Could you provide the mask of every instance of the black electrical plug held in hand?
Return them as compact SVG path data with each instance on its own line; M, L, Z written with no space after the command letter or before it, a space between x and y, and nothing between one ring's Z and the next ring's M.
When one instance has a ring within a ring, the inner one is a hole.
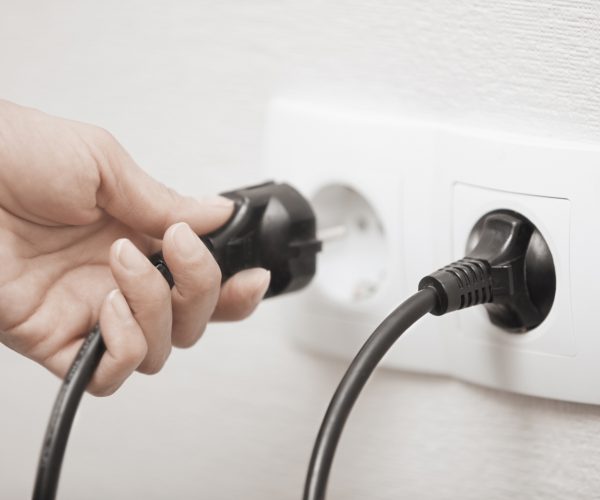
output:
M216 231L201 237L219 265L224 280L245 269L261 267L271 271L271 281L266 296L271 297L301 289L310 282L316 271L316 257L321 248L321 243L317 240L315 215L308 201L289 184L267 183L222 194L235 202L234 214L226 224ZM73 420L80 400L105 350L99 326L97 324L88 335L63 381L53 408L41 451L33 496L33 500L51 500L55 498L63 457ZM160 252L149 258L171 286L175 286L173 277Z
M234 214L224 226L201 238L219 265L224 281L241 270L257 267L265 268L271 272L271 281L265 297L271 297L301 289L310 282L316 271L316 255L321 249L321 242L317 239L315 215L308 201L294 188L287 184L270 182L221 194L235 202ZM173 287L173 279L160 252L149 258Z

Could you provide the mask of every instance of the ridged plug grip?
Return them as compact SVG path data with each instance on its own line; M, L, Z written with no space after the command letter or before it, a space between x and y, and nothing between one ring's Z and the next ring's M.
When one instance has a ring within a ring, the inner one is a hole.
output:
M493 288L489 264L483 260L464 258L449 265L423 278L419 284L419 290L430 286L436 290L439 299L437 305L431 312L435 315L441 315L468 307L491 302L493 298Z

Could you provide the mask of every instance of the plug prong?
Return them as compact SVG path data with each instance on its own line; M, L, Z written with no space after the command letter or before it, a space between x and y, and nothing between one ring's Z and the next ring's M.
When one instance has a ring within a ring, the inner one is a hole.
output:
M348 227L345 225L337 225L319 229L318 228L317 237L321 242L326 243L342 239L347 236L348 232Z

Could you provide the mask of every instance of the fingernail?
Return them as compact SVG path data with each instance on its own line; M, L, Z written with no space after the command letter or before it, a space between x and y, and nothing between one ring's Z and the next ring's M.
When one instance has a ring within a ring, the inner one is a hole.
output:
M176 247L181 257L188 259L195 256L202 249L199 238L191 229L187 223L177 223L174 229L173 238Z
M212 207L228 209L232 209L234 205L233 200L222 196L214 195L212 196L202 197L198 199L203 205L207 205Z
M137 272L144 270L147 264L147 258L134 246L132 242L126 239L121 239L118 243L116 254L119 261L124 267L132 271Z
M115 313L120 319L125 320L129 319L131 315L130 309L122 293L118 289L114 289L109 293L108 300Z
M262 268L254 268L252 269L245 270L238 273L238 279L242 281L242 286L246 286L251 289L253 289L253 296L254 302L260 301L264 296L268 289L271 278L271 272Z

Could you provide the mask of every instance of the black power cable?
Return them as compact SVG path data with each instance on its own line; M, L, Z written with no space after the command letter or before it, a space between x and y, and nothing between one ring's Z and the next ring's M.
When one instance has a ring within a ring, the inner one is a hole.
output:
M271 281L265 297L271 297L302 289L310 282L316 272L316 255L321 249L321 241L317 239L315 215L308 201L293 187L284 183L269 182L221 194L235 201L235 212L226 224L214 232L201 238L219 265L223 280L242 270L260 266L271 271ZM55 500L62 462L73 421L80 401L105 350L98 324L90 332L84 341L61 386L50 417L40 456L32 500ZM150 257L151 261L173 288L174 280L160 252Z
M426 288L413 295L392 312L377 328L365 343L352 362L341 381L331 401L324 417L313 449L304 491L304 500L324 500L328 479L336 448L346 421L360 393L368 379L383 357L405 331L422 317L433 310L437 303L438 297L434 289Z
M353 361L341 382L329 406L316 441L305 486L304 500L324 500L328 479L337 445L346 421L359 394L377 365L396 340L413 324L429 312L439 315L484 303L493 322L512 331L526 331L539 325L549 313L555 293L555 274L551 255L540 234L530 221L513 212L500 211L486 215L476 227L474 248L468 256L424 278L419 285L420 290L390 314L371 336ZM265 193L280 188L276 185L261 185L254 194L246 190L232 221L247 236L246 243L256 239L257 245L243 245L248 250L270 240L282 227L271 220L271 230L259 236L247 231L248 225L256 227L269 214L269 207L274 206L276 218L292 229L285 240L275 240L265 248L283 258L271 261L283 265L277 268L278 280L272 279L270 296L301 288L310 280L315 270L315 255L321 247L314 234L314 215L305 201L288 186L273 205L265 201ZM99 326L95 326L85 340L62 385L53 409L43 446L33 496L33 500L51 500L55 498L62 461L73 420L80 400L105 350ZM249 260L230 259L241 240L231 237L231 223L225 226L228 237L210 239L207 243L222 268L228 263L240 270L246 265L265 262L261 259L270 252L244 253ZM160 253L150 258L172 287L173 279ZM287 210L281 212L282 199ZM222 255L229 256L230 260L222 260Z
M33 495L33 500L49 500L55 498L62 463L69 435L78 406L87 386L105 351L105 347L102 339L99 325L96 325L90 332L82 345L61 386L55 401L45 435L39 460Z
M102 339L100 325L96 324L86 337L64 379L54 404L48 424L40 455L32 500L51 500L55 498L63 460L66 447L76 412L82 397L106 349ZM160 252L149 258L172 288L174 284L173 278Z
M325 500L327 484L335 452L346 421L363 387L385 354L405 331L428 312L438 315L485 303L491 321L509 331L523 332L538 326L549 313L555 293L555 274L551 254L545 242L533 224L523 216L513 212L502 210L486 214L476 226L472 236L474 248L468 256L422 279L419 285L419 291L403 303L387 317L368 339L350 365L329 404L314 445L305 484L303 500Z

